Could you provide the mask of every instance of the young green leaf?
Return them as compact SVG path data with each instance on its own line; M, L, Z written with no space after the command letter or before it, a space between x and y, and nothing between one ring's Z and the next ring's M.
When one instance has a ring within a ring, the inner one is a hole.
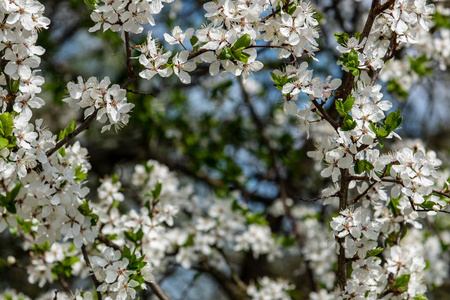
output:
M0 120L1 124L2 132L1 134L5 137L7 137L11 135L13 131L13 119L10 113L6 112L5 112L1 114L0 115Z
M394 286L397 290L398 289L406 290L410 279L411 274L403 274L405 275L400 275L396 280L394 284Z
M245 34L239 38L233 45L231 48L232 52L234 52L239 50L243 51L242 50L250 46L252 38L251 37L249 34Z
M351 115L347 114L344 118L343 122L343 126L341 128L342 131L348 131L352 130L356 127L356 123L353 119Z

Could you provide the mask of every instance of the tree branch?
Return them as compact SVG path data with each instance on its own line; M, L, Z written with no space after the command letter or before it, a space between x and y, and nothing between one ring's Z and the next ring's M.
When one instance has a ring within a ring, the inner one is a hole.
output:
M81 248L83 256L83 257L88 268L92 268L85 245L83 244ZM102 296L101 294L97 289L100 285L100 284L96 277L94 273L92 273L91 276L92 280L94 283L96 289L97 295L98 300L102 300Z

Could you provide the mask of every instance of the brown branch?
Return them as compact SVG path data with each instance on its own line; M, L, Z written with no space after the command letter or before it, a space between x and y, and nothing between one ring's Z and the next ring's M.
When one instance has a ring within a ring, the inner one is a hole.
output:
M83 246L81 248L83 257L88 268L92 268L85 245L81 245ZM92 281L93 281L97 292L97 296L98 300L102 300L102 296L101 294L97 289L100 285L100 284L96 277L94 273L91 274Z
M322 119L323 118L336 130L338 129L339 125L325 110L322 105L320 105L316 99L310 100L321 114Z
M374 182L372 181L379 182L367 176L350 176L350 180L358 180L363 181ZM380 180L383 182L388 182L392 183L403 184L403 181L399 180L400 179L395 179L385 178L381 177Z
M356 197L349 203L348 204L348 205L352 205L358 202L361 198L365 196L368 192L377 182L372 182L367 188L366 190L361 193L361 194Z
M231 278L237 285L241 290L247 290L247 286L246 285L240 278L236 271L232 266L231 263L225 253L223 249L216 247L215 248L222 256L230 269L231 273Z
M1 59L2 72L5 78L6 83L6 87L8 94L7 99L8 99L7 103L7 107L6 111L10 112L13 108L13 103L16 97L16 94L13 93L11 89L10 82L11 80L9 76L4 72L6 65L6 63L4 59Z
M344 238L338 238L339 249L338 260L337 281L337 285L340 289L344 290L346 285L347 275L347 263L345 255ZM339 212L344 211L347 207L347 203L350 179L349 170L347 169L340 169L341 175L341 182L339 196Z
M300 201L305 202L313 202L330 198L334 197L338 197L339 192L336 193L332 195L329 195L317 197L308 199L305 199L301 197L296 198Z
M130 89L126 89L126 91L131 93L140 95L151 96L155 97L155 94L153 93L146 93L135 91Z
M207 263L207 261L203 261L200 267L195 268L199 270L205 272L209 274L224 288L225 292L229 295L231 299L242 300L248 300L249 298L246 292L246 290L235 283L229 278L219 270L212 266Z
M126 54L127 60L126 62L128 75L129 77L133 77L134 73L131 57L132 48L130 44L130 39L129 32L125 31L124 35L125 37Z
M91 122L95 119L97 115L98 109L96 109L84 122L71 133L69 134L63 139L57 142L57 144L51 149L46 152L46 156L49 157L60 148L83 131L88 128Z
M188 57L188 61L189 60L198 56L211 50L204 49L200 49L200 50L189 53Z
M379 6L377 10L377 13L380 13L384 11L389 8L391 8L389 7L395 4L395 0L388 0L387 2L382 5Z
M449 198L450 198L450 194L448 192L446 193L442 191L434 190L433 189L433 193Z

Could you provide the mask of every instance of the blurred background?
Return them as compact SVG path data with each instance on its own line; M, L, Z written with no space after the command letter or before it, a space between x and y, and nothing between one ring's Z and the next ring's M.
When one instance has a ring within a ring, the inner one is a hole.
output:
M77 139L89 150L92 169L89 175L89 186L94 192L101 178L116 172L127 188L127 177L134 165L152 159L166 165L173 171L195 182L196 192L202 196L212 192L222 197L239 190L243 202L256 212L265 212L280 195L279 181L284 182L287 195L299 205L309 206L323 214L328 212L319 203L299 200L318 197L329 184L306 153L314 149L314 134L324 134L311 129L312 138L306 139L306 133L298 129L295 118L289 119L283 113L280 92L273 86L268 73L281 66L274 51L262 50L257 58L265 64L264 69L248 79L246 83L229 75L210 77L207 65L199 65L192 75L192 82L188 85L181 84L177 77L163 78L156 76L151 80L137 80L130 89L150 95L128 94L128 100L135 104L129 124L117 133L110 131L100 135L100 124L94 124ZM85 78L110 76L112 83L123 84L127 77L125 47L119 35L110 31L91 34L87 31L93 24L89 17L89 7L79 0L41 0L46 7L45 15L52 21L49 29L40 33L38 43L47 50L42 57L41 72L46 81L41 94L47 105L35 114L36 118L44 118L52 131L56 133L69 124L72 118L81 123L83 117L81 111L74 112L61 100L67 96L67 83L79 76ZM450 110L450 73L446 67L450 60L450 44L444 44L435 57L431 56L424 45L402 49L396 56L397 62L393 62L379 79L384 97L394 103L394 109L401 109L404 121L398 133L403 137L403 145L423 144L427 149L434 149L444 163L441 169L447 169L450 145L450 119L447 115ZM316 54L317 61L305 58L315 76L340 78L344 75L336 62L339 55L333 33L340 32L354 33L362 29L371 1L335 0L312 1L320 21L320 51ZM168 4L156 18L156 26L146 28L142 34L132 36L132 45L143 44L148 29L168 49L182 50L166 44L162 35L177 25L184 30L190 27L199 28L204 21L202 5L207 1L187 0ZM175 283L180 287L169 292L174 299L227 299L226 293L220 291L220 283L208 276L192 279L198 273L175 267L162 283L163 288ZM271 264L263 257L256 259L250 255L238 258L244 282L249 282L264 275L288 277L298 287L304 285L305 275L296 275L295 250L284 258L285 263ZM1 274L0 289L14 287L31 295L36 295L35 286L23 286L24 272ZM5 231L0 237L1 249L0 254L3 259L13 253L20 253L20 245ZM450 20L444 15L437 14L431 37L449 36ZM282 217L268 219L273 232L290 231ZM446 300L450 295L450 281L448 278L432 297ZM305 284L304 293L292 297L305 300L309 288ZM450 229L447 215L443 221L441 230ZM300 109L309 99L300 97L298 102ZM132 55L138 58L139 52L135 51ZM137 59L133 64L139 70ZM449 1L440 3L448 6ZM427 46L436 48L435 43Z

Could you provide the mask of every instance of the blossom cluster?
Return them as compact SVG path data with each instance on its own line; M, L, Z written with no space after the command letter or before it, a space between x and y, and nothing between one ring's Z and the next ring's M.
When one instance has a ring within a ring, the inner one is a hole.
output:
M330 218L331 241L316 238L326 235L327 229L318 219L316 211L298 206L288 199L277 200L268 211L277 218L289 217L300 247L297 251L313 274L312 278L331 291L336 278L333 266L337 259L334 251L351 264L352 272L345 285L332 296L324 291L311 293L311 299L378 298L382 296L404 298L420 297L426 290L425 277L439 285L449 272L437 261L445 256L436 239L430 238L425 241L432 251L419 247L411 248L404 237L407 226L421 229L420 219L446 209L449 203L435 187L441 162L433 151L427 151L421 146L382 153L385 139L400 138L396 132L402 121L399 111L388 113L393 103L384 99L380 85L374 83L378 72L397 48L417 42L423 31L428 31L434 7L421 0L397 0L378 15L368 35L362 38L337 33L340 63L356 82L352 90L337 91L343 82L339 79L314 77L306 62L298 64L297 60L305 54L312 57L318 49L318 21L311 4L301 1L265 1L219 0L204 4L208 23L199 30L175 28L163 38L169 45L184 47L181 52L165 50L149 32L144 45L127 49L140 51L139 62L144 69L138 73L140 77L149 80L157 74L162 78L175 74L183 84L191 84L191 73L202 63L208 63L211 76L228 73L246 79L264 66L258 59L258 48L278 48L277 59L290 61L285 67L271 73L272 80L283 95L285 114L296 116L301 128L309 132L310 125L330 125L329 132L308 156L325 165L320 173L323 178L331 178L332 186L325 190L326 204L334 204L338 198L342 208L337 217ZM274 261L283 254L282 245L263 214L253 212L237 192L222 200L217 197L195 197L192 184L183 184L168 167L151 160L136 166L129 182L133 185L137 207L129 210L117 208L125 199L120 179L116 176L103 178L96 194L97 204L88 199L87 174L90 169L87 150L77 142L70 146L63 145L76 129L75 120L57 136L50 132L41 118L31 123L33 111L46 103L38 96L45 79L37 74L43 48L35 45L39 31L48 27L50 21L43 16L44 6L34 0L14 0L0 3L0 11L3 16L0 46L4 68L0 81L1 110L0 125L0 232L10 228L25 237L23 248L31 253L31 264L26 267L29 282L43 286L66 274L84 278L91 274L98 283L94 290L109 300L136 299L138 290L147 288L146 283L154 281L154 273L166 271L170 264L176 263L187 269L207 269L235 273L227 257L228 252L240 252ZM103 79L78 77L77 82L67 83L69 97L63 99L71 108L84 109L84 120L95 119L104 125L101 132L128 124L133 104L127 102L126 89L111 83L109 76ZM130 0L104 0L94 5L91 17L96 24L89 31L106 30L127 32L122 37L142 32L146 24L155 25L154 16L162 11L164 1ZM258 283L245 286L245 293L253 299L289 299L288 291L296 287L285 281L263 277ZM93 300L93 293L76 291L75 295L63 296L45 294L44 298L60 299ZM311 100L299 111L296 101L302 91ZM329 116L324 106L332 99L339 117ZM442 31L440 56L444 62L449 53L442 44L449 31ZM439 267L427 272L425 258ZM8 297L22 297L8 290Z
M243 1L220 1L207 3L203 5L207 12L205 16L210 22L201 29L196 30L189 28L184 32L179 26L174 27L171 34L164 34L165 41L171 45L181 45L185 50L178 53L169 62L172 52L164 50L151 36L150 31L146 43L140 49L139 62L146 68L139 73L142 78L150 79L157 74L163 77L167 77L174 73L178 76L183 83L188 84L192 81L188 73L196 69L197 64L204 62L210 64L209 71L212 76L218 74L222 66L224 70L222 75L229 73L247 79L252 72L257 72L263 68L263 63L257 60L257 41L263 41L268 44L261 47L278 49L278 59L302 57L305 53L311 57L318 48L317 39L319 35L317 30L318 22L315 17L315 13L311 5L301 1L298 6L290 4L282 5L281 14L268 13L279 4L266 1L247 2ZM192 52L188 51L185 44L188 40L192 47ZM95 22L99 22L99 18L93 18Z
M85 83L81 77L78 77L78 83L69 82L67 86L70 97L63 99L69 106L76 109L85 108L84 113L84 117L85 119L95 113L96 113L96 119L101 123L109 122L109 124L102 127L102 132L110 129L113 124L116 131L128 123L130 117L128 114L135 105L131 103L127 103L126 93L126 89L121 89L119 85L115 84L110 86L111 82L108 76L99 82L97 78L93 77L89 78Z
M276 300L288 300L292 298L286 292L294 287L286 281L282 280L273 280L267 277L264 277L258 280L258 287L255 285L250 285L247 289L247 293L251 298L255 300L267 300L271 299Z

